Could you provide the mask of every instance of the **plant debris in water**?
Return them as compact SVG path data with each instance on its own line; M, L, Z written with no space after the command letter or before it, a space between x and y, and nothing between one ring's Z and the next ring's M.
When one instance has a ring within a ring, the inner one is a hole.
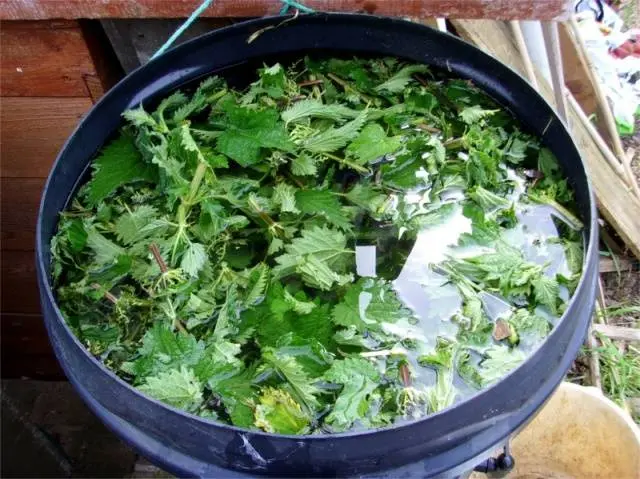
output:
M286 68L278 64L258 70L258 79L244 90L230 88L221 77L208 78L192 93L176 92L148 111L143 106L123 113L127 124L93 161L91 178L73 199L52 242L52 274L59 306L66 320L90 352L143 393L188 412L241 427L286 434L313 434L382 427L437 412L501 379L542 342L564 310L580 276L582 261L582 224L572 212L572 194L552 154L537 139L522 131L512 117L468 81L441 77L422 65L408 65L393 59L305 60Z

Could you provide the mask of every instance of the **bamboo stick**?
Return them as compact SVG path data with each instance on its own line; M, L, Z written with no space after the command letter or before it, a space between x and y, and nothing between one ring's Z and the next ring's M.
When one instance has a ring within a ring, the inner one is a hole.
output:
M555 99L557 112L564 123L568 126L568 121L566 99L565 94L563 66L558 33L556 22L541 22L542 31L545 45L546 47Z
M533 64L522 32L521 26L519 21L515 20L510 22L511 29L518 49L522 57L526 74L530 83L534 88L538 89L538 85Z
M581 107L570 92L566 90L566 96L569 103L573 108L586 129L600 150L604 157L616 173L624 182L629 187L629 178L628 178L620 161L617 159L601 136L585 114Z
M599 358L599 354L597 350L598 345L596 340L593 334L592 327L590 327L588 333L586 341L589 352L589 359L590 381L592 386L602 389Z
M640 187L631 166L632 161L635 155L635 151L632 147L624 154L622 164L625 170L630 181L632 187L636 195L640 198Z

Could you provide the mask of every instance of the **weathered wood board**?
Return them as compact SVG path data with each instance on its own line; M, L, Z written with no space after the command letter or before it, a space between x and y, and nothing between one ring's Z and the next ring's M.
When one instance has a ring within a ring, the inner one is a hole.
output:
M3 251L34 251L35 239L36 222L41 193L45 182L45 178L0 178L0 213L1 217L0 224L0 236Z
M32 177L42 178L46 177L60 149L79 121L93 103L89 97L70 98L2 97L0 113L0 155L2 159L0 173L2 177Z
M0 296L0 320L2 343L2 377L62 378L62 374L49 345L41 315L34 262L35 258L34 246L37 214L42 189L50 169L61 147L95 99L103 95L105 83L94 63L94 54L90 42L96 38L84 30L80 22L73 20L9 21L0 23L0 78L1 82L0 115L0 231L1 247L0 278L2 285ZM106 37L103 43L109 47Z
M303 4L318 11L364 12L387 16L469 18L516 19L535 19L550 20L564 17L569 14L571 2L566 0L416 0L303 0ZM104 0L100 1L80 0L0 0L0 19L102 18L176 18L189 16L201 2L197 0ZM282 6L280 0L216 0L202 16L219 17L248 17L278 14Z
M39 294L37 284L35 264L35 253L32 251L20 251L2 250L2 260L0 264L0 279L2 283L2 287L0 293L0 300L2 304L2 313L40 313Z
M17 22L3 22L0 26L0 75L2 79L2 96L59 97L88 97L90 92L87 83L96 82L96 74L90 53L80 28L76 21L62 21L30 22L21 21Z

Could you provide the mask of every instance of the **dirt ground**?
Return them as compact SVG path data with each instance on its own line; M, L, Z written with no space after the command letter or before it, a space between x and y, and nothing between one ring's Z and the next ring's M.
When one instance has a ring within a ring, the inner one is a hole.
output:
M640 270L636 270L630 271L625 271L602 274L607 306L613 306L621 304L636 303L640 303ZM640 184L640 118L636 118L635 132L632 136L622 137L623 144L626 151L630 148L634 149L636 153L631 165L637 180ZM615 318L614 324L635 327L640 327L640 313L626 315L619 318Z

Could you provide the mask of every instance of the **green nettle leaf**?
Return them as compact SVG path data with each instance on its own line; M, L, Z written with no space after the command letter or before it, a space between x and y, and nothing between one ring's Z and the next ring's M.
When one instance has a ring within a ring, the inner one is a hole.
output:
M187 124L183 124L180 129L180 137L181 143L184 149L190 152L195 153L199 161L206 162L206 160L199 146L191 134L189 126Z
M302 145L305 149L313 153L331 153L344 147L357 136L359 132L366 122L367 110L363 110L355 119L338 128L331 127L321 132L306 139Z
M286 253L276 258L278 265L273 271L276 277L281 277L294 273L297 265L310 256L315 257L318 261L326 262L328 266L334 268L338 272L345 271L349 261L353 257L354 251L346 249L346 237L338 231L323 227L314 226L310 229L303 230L301 236L293 239L291 243L285 247Z
M224 92L226 86L223 79L214 76L206 79L201 83L191 99L187 102L175 109L173 117L173 121L175 124L179 124L186 120L190 116L198 113L205 109L209 102L209 95L214 93L217 90Z
M318 161L308 154L303 152L294 158L291 163L291 171L294 175L305 176L309 176L317 174L317 163Z
M296 188L286 183L279 183L274 189L272 200L275 205L279 206L281 212L286 213L300 213L296 205Z
M407 106L411 108L411 110L422 113L431 113L438 105L438 101L436 97L424 87L408 90L405 94L405 102Z
M148 182L155 182L157 178L156 168L144 162L132 139L127 136L121 136L108 145L92 163L92 177L86 189L86 197L91 205L96 205L112 194L120 187L130 183L143 181Z
M312 215L319 215L324 217L332 225L344 230L351 230L351 222L344 214L338 197L330 191L326 190L301 190L296 192L295 197L295 202L302 213Z
M414 74L423 74L429 72L429 68L424 65L409 65L400 70L388 80L375 88L376 91L380 92L399 93L403 91L412 79Z
M584 253L583 249L582 242L578 241L564 241L564 249L567 262L569 266L570 271L575 274L581 272L584 260Z
M291 393L300 403L311 411L320 405L316 396L321 392L317 387L313 385L311 380L300 363L294 358L290 356L279 354L271 348L265 348L263 358L268 366L274 369L279 376L285 381L291 389Z
M474 105L463 109L460 113L460 117L466 124L470 125L478 122L501 111L497 109L490 110L484 109L478 105Z
M459 375L466 383L475 388L479 388L482 386L483 380L479 372L477 367L472 360L469 350L462 350L456 358L456 368Z
M204 344L200 342L191 334L175 334L167 325L157 321L143 336L141 345L137 352L139 357L133 362L123 364L122 369L140 379L173 369L179 369L180 365L195 366L202 359L204 351Z
M269 148L287 151L293 150L293 145L285 129L284 124L280 121L278 112L274 109L253 110L228 103L225 107L226 116L222 125L224 130L217 140L216 146L219 151L235 161L242 166L249 166L259 162L261 149Z
M450 406L454 403L457 393L456 389L453 385L453 375L451 370L438 370L436 377L436 385L427 390L427 400L429 407L429 411L433 413L440 411Z
M400 301L389 283L381 279L375 280L371 278L360 278L358 282L350 286L341 302L334 307L332 313L333 320L337 325L345 327L353 327L361 333L368 331L382 331L385 323L394 323L412 318L413 314Z
M514 135L510 140L507 147L505 149L504 153L511 163L519 164L526 159L526 152L531 142Z
M549 149L545 148L541 148L538 157L538 168L542 173L546 177L553 177L557 175L559 171L559 166L554 156Z
M242 428L277 434L320 434L381 427L439 412L504 377L548 336L578 284L584 258L583 223L575 214L574 196L555 156L472 83L393 58L307 59L259 67L247 88L238 89L216 76L158 99L157 108L148 112L141 106L125 112L122 132L95 156L88 179L61 214L51 245L51 279L62 315L87 351L144 394L190 413ZM537 232L536 217L553 212L558 234Z
M394 153L402 146L401 137L388 137L383 128L378 123L370 123L364 127L358 136L349 146L346 151L348 155L355 157L358 163L363 165L374 161L388 154Z
M125 213L116 221L115 228L115 232L119 240L125 244L130 245L145 237L145 227L157 217L158 213L157 209L149 205L140 205L134 210L130 210Z
M154 118L144 110L141 104L138 108L125 111L122 116L133 125L140 128L145 127L156 128L158 125Z
M284 434L301 434L305 432L310 422L309 416L303 412L300 406L291 396L288 392L278 389L270 388L266 388L260 398L255 410L255 425L266 432Z
M359 183L358 182L345 196L350 202L360 207L376 213L384 204L388 197L372 186Z
M365 359L359 358L346 358L346 359L334 362L330 369L325 373L324 378L333 383L342 385L342 389L337 397L333 410L325 420L337 431L343 431L349 428L355 422L365 417L369 411L370 405L369 401L372 394L377 388L380 375L378 371L372 363Z
M285 300L291 307L295 312L302 315L306 315L312 312L316 305L315 303L301 300L298 299L286 290L285 289L284 296Z
M481 186L477 186L470 194L470 196L476 203L484 209L506 208L510 206L510 202L505 198L494 193L486 189Z
M193 411L203 402L202 385L196 377L192 369L183 366L179 369L174 369L161 373L156 376L147 377L145 382L138 387L142 392L170 405L176 407L189 411Z
M557 302L559 298L559 285L556 279L547 276L542 274L533 280L533 285L535 300L539 303L546 306L555 314L557 311Z
M340 286L347 284L353 281L353 275L349 274L338 274L324 261L318 258L318 256L310 254L301 257L297 264L297 272L301 274L303 281L307 284L318 289L328 291L336 284Z
M87 245L93 250L95 262L103 265L107 263L115 262L118 257L126 254L124 249L108 239L100 233L95 228L91 228L88 232L87 239Z
M493 346L485 351L485 359L481 361L478 373L483 386L491 384L503 378L508 373L522 363L526 357L524 353L516 349L510 349L505 346Z
M429 366L439 368L451 369L453 366L453 361L457 346L455 342L439 336L437 339L436 345L433 352L419 356L418 361L422 366Z
M164 129L167 129L166 120L166 113L179 107L189 101L186 95L179 90L168 97L162 100L154 113L154 117L159 118L160 123Z
M270 271L268 265L261 263L254 267L249 276L248 287L247 285L244 302L245 306L249 307L257 304L261 302L267 289Z
M183 271L192 277L196 277L207 261L207 254L204 245L197 243L189 243L183 255L180 266Z
M68 221L66 231L66 236L73 251L75 252L79 252L83 250L87 243L88 238L88 234L84 226L83 222L79 219L72 219ZM63 229L62 224L59 228Z
M354 118L358 116L360 112L351 109L343 105L337 104L324 104L318 100L312 99L306 99L297 102L284 111L281 116L284 123L294 123L309 118L319 118L328 119L336 121L342 121L349 118Z
M551 329L550 323L544 318L523 308L519 308L508 318L509 324L513 326L518 334L530 332L541 338L547 337Z
M218 338L222 338L233 332L235 328L239 314L237 303L237 288L235 284L232 284L227 291L224 303L222 305L218 313L215 328L213 332L214 336Z

